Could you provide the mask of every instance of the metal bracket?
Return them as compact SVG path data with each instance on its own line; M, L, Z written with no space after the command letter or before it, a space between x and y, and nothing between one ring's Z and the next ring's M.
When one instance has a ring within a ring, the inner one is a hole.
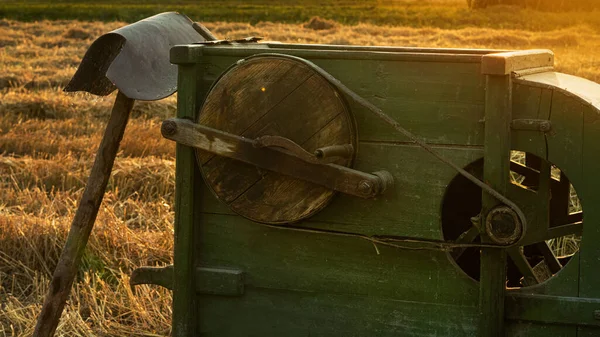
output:
M220 268L198 267L196 270L196 293L205 294L229 296L240 296L244 294L245 274L243 271L236 269ZM144 284L151 284L158 285L173 291L174 276L173 273L173 264L165 267L142 267L135 270L132 274L130 280L130 285L132 288L137 285Z
M548 133L552 131L552 125L551 121L547 120L535 119L516 119L511 121L511 129L515 130L528 131L539 131L544 133Z
M600 328L600 299L554 296L531 294L512 293L508 292L506 298L506 302L505 311L506 319L511 320L552 324L560 324L580 326L588 326Z

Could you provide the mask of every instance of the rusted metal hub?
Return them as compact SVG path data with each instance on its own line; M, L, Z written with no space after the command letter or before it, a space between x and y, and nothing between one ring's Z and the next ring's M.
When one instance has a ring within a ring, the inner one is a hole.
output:
M485 227L486 233L491 240L495 243L503 245L507 245L514 244L522 236L523 226L514 210L507 206L498 206L491 210L486 217Z

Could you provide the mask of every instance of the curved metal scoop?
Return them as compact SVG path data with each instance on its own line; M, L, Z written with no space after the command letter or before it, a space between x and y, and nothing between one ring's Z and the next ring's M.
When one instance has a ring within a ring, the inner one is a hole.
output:
M193 23L187 16L174 12L159 14L123 27L103 35L94 41L86 53L74 76L64 90L68 92L85 91L97 95L108 95L117 88L129 98L137 100L158 100L173 94L177 88L177 67L169 62L169 56L170 48L178 44L185 44L202 42L207 41L192 27Z

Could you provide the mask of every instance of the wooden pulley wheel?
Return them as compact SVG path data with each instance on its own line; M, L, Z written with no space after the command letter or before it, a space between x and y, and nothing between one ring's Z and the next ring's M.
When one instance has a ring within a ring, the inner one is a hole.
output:
M253 57L239 62L223 74L212 87L201 110L197 123L226 132L252 139L264 136L275 136L287 138L311 154L318 149L336 145L352 145L351 153L334 159L333 163L349 167L353 164L357 147L357 137L355 123L350 111L341 94L308 64L291 57L270 55ZM318 185L288 176L264 170L252 165L206 152L197 149L196 156L206 183L218 199L225 203L235 212L253 221L274 224L292 223L311 216L326 206L334 195L334 191Z

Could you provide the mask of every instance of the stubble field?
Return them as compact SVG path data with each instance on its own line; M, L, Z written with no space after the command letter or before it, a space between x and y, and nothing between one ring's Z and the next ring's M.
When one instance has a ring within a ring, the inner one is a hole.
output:
M117 22L44 21L27 23L0 19L0 104L0 336L30 336L46 290L47 283L60 252L94 157L114 96L101 98L85 94L66 94L61 91L72 75L89 44L99 35L125 24ZM62 319L58 336L121 336L125 335L166 336L170 331L170 293L157 287L142 286L133 291L128 287L128 276L135 267L170 264L172 259L173 235L174 145L160 137L160 122L175 114L175 96L158 102L136 104L122 144L118 159L71 297ZM379 26L364 24L345 26L321 20L317 23L289 24L264 22L255 24L215 22L205 24L220 38L259 36L283 42L512 49L547 48L555 50L557 70L600 82L600 33L595 27L575 24L568 27L542 32L523 30L472 28L452 29Z

